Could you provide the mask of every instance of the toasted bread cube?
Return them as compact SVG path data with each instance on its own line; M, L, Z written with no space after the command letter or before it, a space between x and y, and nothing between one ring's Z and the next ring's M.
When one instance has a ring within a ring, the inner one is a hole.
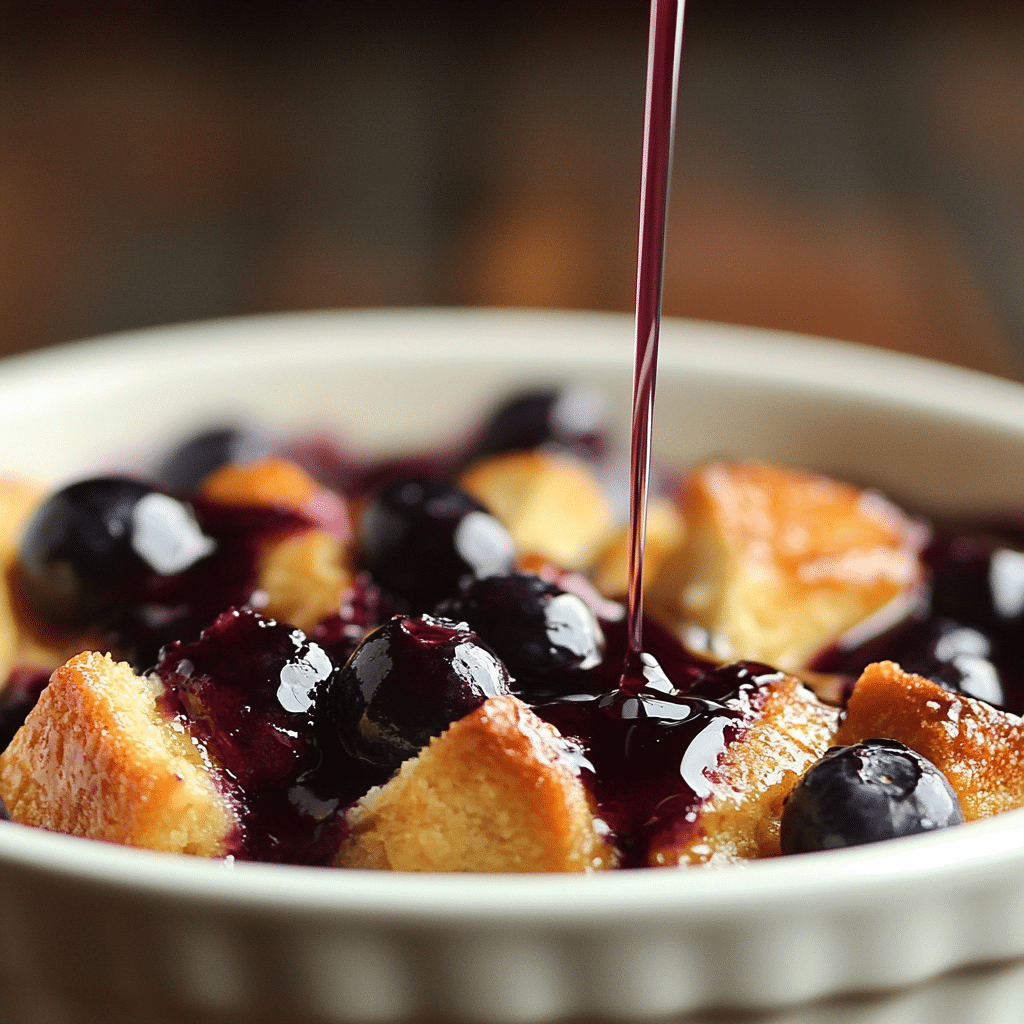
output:
M498 696L454 724L413 759L406 761L388 784L370 791L349 813L349 832L336 861L337 866L415 871L510 872L584 872L613 866L611 849L601 839L601 824L594 816L587 793L566 758L565 740L514 696Z
M470 468L460 479L459 484L503 523L513 536L520 553L538 555L565 569L582 570L587 568L615 528L615 519L610 504L590 470L583 462L564 454L537 450L500 455L483 461Z
M319 483L297 464L282 458L266 458L247 463L225 465L205 478L198 491L203 497L220 503L289 509L306 516L343 540L351 536L351 526L346 502L337 494Z
M919 556L927 531L880 495L815 474L753 463L712 463L695 471L682 496L687 542L664 568L651 594L650 612L676 626L695 624L709 632L711 649L721 657L756 659L789 671L802 668L844 632L916 586L923 576Z
M313 529L269 544L260 561L257 582L258 593L265 601L253 601L264 615L295 626L306 632L325 619L340 612L343 599L352 582L352 573L337 538L321 529Z
M843 746L874 738L896 739L928 759L946 776L958 797L966 821L1024 807L1024 719L967 696L949 691L928 679L905 672L893 662L886 661L869 665L860 677L849 700L846 716L839 730L836 742Z
M645 594L651 591L662 569L670 557L681 548L685 537L685 524L680 510L675 502L663 497L649 501L644 554L643 590ZM594 584L602 595L608 598L621 598L629 592L629 554L631 535L628 525L620 528L599 552L590 574Z
M783 803L798 779L834 743L839 711L819 701L800 681L791 676L783 676L773 683L756 719L721 753L716 768L707 774L709 793L697 814L696 824L683 845L651 848L648 855L649 865L720 865L781 854L780 829Z
M156 679L137 677L128 666L96 652L79 655L56 670L38 702L8 748L0 756L0 795L16 822L80 836L151 849L208 856L222 856L239 820L231 801L220 792L204 753L180 724L165 717L156 702L163 687Z
M321 524L268 544L260 560L257 582L258 594L254 602L262 613L306 631L340 610L343 596L353 581L347 544L352 536L345 502L333 492L319 484L301 468L286 459L265 459L251 463L226 465L204 480L199 492L205 497L219 503L282 508L298 512Z

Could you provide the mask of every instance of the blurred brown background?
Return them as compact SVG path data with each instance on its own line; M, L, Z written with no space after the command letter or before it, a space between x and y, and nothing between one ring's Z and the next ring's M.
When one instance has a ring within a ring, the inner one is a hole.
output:
M221 315L296 308L441 304L631 309L648 9L646 0L528 0L250 3L128 2L0 2L0 352L6 353L111 330ZM915 352L1016 377L1024 370L1024 5L964 2L765 3L689 0L665 295L666 313L805 331Z

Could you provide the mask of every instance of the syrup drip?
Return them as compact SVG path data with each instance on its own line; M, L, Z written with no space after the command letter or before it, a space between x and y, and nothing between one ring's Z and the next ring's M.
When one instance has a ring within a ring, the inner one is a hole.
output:
M684 0L652 0L649 42L640 209L636 303L636 328L632 422L629 577L627 618L629 641L620 689L634 694L646 685L642 630L642 583L649 483L650 447L660 325L667 209L683 22Z

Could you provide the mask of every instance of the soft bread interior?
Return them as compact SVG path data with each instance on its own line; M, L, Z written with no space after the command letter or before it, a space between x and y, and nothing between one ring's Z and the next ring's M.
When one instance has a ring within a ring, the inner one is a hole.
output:
M580 872L612 867L612 852L602 839L602 823L594 816L586 791L572 769L564 739L513 696L491 697L476 711L455 723L415 758L405 762L388 784L370 791L349 813L349 833L336 861L337 866L414 871L513 872Z
M208 856L222 856L238 823L232 802L220 792L205 755L181 724L165 716L156 703L162 688L158 680L136 676L129 666L97 652L79 655L56 670L33 711L0 759L0 794L15 821L75 835L151 849Z
M708 773L709 794L698 812L694 828L685 830L685 840L678 844L665 843L650 850L647 862L653 866L698 864L715 866L781 854L779 835L783 803L800 776L825 753L834 740L840 711L821 702L795 677L785 676L770 684L769 693L751 723L738 738L726 747L713 771Z
M724 658L755 659L788 671L802 668L846 631L917 585L922 577L919 553L926 536L924 529L880 495L812 473L753 463L711 463L693 472L682 497L687 542L669 558L651 592L650 611L677 629L693 624L708 632L712 652Z
M321 485L297 465L285 459L275 458L240 464L230 464L215 471L203 481L199 493L207 499L224 504L287 509L308 517L315 526L267 544L259 562L257 583L259 611L264 614L308 632L316 624L339 613L344 595L352 582L350 543L352 533L344 499Z

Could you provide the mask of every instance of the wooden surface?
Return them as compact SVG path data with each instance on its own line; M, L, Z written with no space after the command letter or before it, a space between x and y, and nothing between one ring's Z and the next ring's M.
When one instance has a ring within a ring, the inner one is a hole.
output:
M0 28L0 353L110 330L266 309L422 304L487 304L628 310L632 305L647 14L643 0L479 4L398 0L387 5L301 3L257 5L15 3ZM1024 297L1018 296L1024 215L1024 9L1013 5L898 2L862 5L689 0L665 295L667 313L798 330L916 352L1010 376L1020 376L1024 349Z

